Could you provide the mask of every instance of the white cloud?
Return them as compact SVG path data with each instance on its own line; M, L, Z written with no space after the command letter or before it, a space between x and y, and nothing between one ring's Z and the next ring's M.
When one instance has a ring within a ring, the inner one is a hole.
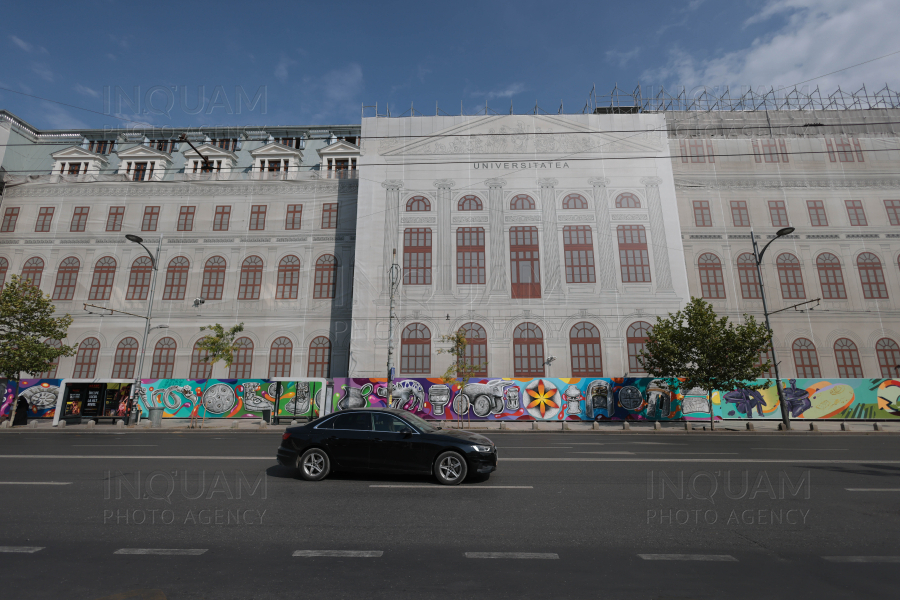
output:
M77 92L84 95L89 96L93 98L100 98L102 95L98 92L81 84L76 84L73 89Z
M516 82L497 89L486 92L476 91L470 92L469 96L478 97L484 97L488 100L499 98L510 98L525 91L526 87L523 83Z
M32 52L33 46L27 42L21 39L14 35L11 35L10 38L14 44L18 46L21 49L27 52Z
M840 86L852 92L865 82L869 90L878 90L886 83L897 86L900 69L900 54L831 75L820 77L834 71L884 55L899 48L886 45L886 40L896 39L896 32L900 27L900 12L893 0L769 0L760 11L745 22L746 27L776 21L779 27L755 39L748 47L731 49L714 58L698 58L676 47L671 48L667 64L647 71L641 76L645 81L667 85L704 86L787 86L816 77L804 86L830 92Z
M75 117L67 110L61 106L51 103L43 102L43 117L46 121L49 128L60 129L88 129L89 127L85 122Z
M286 83L288 78L288 68L294 64L295 64L295 61L284 56L282 56L279 61L275 68L274 75L277 79L283 83Z
M47 65L40 63L32 63L31 69L34 73L43 79L49 82L53 82L54 78L54 75L52 71Z
M640 47L637 47L627 52L612 50L607 51L605 55L607 61L616 64L620 67L625 67L632 59L636 58L640 51Z

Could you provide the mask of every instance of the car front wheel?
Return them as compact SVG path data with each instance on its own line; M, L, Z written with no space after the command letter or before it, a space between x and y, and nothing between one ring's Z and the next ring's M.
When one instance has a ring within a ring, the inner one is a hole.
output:
M456 452L451 451L447 451L438 456L434 464L434 474L440 484L449 485L457 485L465 479L467 472L467 466L464 458Z
M297 466L303 479L310 481L318 481L326 477L330 471L330 460L326 452L318 448L312 448L303 453L298 459Z

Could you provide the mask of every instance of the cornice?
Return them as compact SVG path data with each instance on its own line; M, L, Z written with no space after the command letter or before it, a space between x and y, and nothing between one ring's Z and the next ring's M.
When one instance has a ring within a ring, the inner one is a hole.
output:
M27 197L139 197L220 196L279 195L297 195L358 191L358 180L343 180L341 181L319 181L301 184L279 183L243 183L231 185L211 185L156 183L144 182L127 185L106 185L60 184L33 186L24 185L7 188L4 195L6 198Z
M870 177L860 176L822 177L805 177L801 178L791 177L719 177L713 178L698 177L690 178L678 177L674 179L676 188L681 189L703 188L710 189L769 189L792 188L895 188L900 187L900 177Z

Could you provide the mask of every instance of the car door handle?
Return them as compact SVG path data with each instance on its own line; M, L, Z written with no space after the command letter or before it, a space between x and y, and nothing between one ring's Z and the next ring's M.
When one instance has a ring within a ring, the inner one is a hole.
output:
M373 440L376 442L383 442L384 440L380 438L374 438Z

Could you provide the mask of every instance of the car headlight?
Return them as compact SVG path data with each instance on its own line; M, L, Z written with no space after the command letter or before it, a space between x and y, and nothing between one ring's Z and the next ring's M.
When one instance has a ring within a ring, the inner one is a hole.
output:
M492 451L492 447L487 445L473 445L474 450L478 452L488 453Z

